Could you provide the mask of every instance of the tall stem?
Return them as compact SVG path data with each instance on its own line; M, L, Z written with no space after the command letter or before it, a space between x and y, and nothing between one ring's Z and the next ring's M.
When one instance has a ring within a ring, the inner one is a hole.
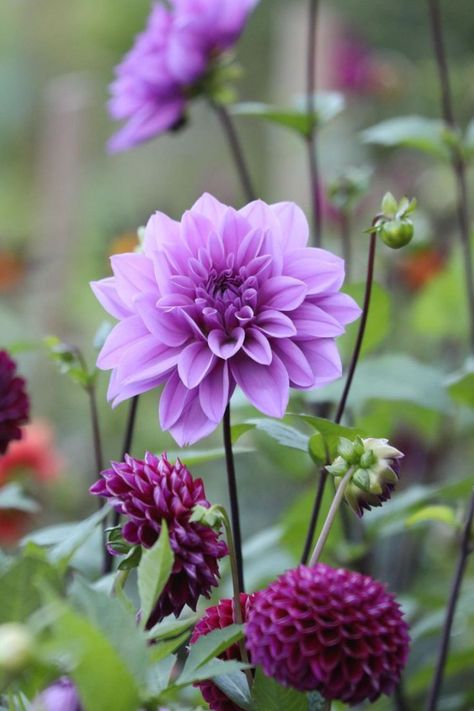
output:
M226 463L228 486L231 514L233 538L235 547L235 556L236 560L239 590L245 592L243 568L242 545L238 497L236 480L235 467L232 446L231 435L230 412L230 404L228 404L224 414L223 425L223 433Z
M316 564L321 554L330 532L340 505L343 499L345 491L353 475L354 471L352 467L350 467L337 488L336 492L318 540L313 552L310 562L311 567Z
M315 124L316 59L319 0L309 0L308 37L306 79L306 109L308 117L308 133L306 140L310 178L311 201L313 216L314 237L316 246L320 247L322 243L322 221L318 157L317 130Z
M363 308L356 341L344 388L337 410L334 420L336 424L340 423L342 419L359 358L366 327L370 305L372 291L377 235L374 230L371 234L368 259L365 291ZM307 562L312 543L317 526L327 480L327 471L323 468L320 473L316 494L301 561L304 565ZM379 217L378 215L373 222L373 227Z
M95 462L95 469L96 469L94 481L103 469L103 455L99 420L97 402L95 383L92 383L87 389L90 410L92 431Z
M431 689L426 707L427 711L435 711L437 707L438 699L441 690L443 679L445 666L448 654L451 631L463 579L465 572L469 556L472 551L472 544L471 540L474 517L474 490L473 490L463 531L458 559L452 583L446 615L444 624L439 652Z
M228 143L240 181L243 192L247 201L252 201L256 199L256 194L254 190L251 177L240 141L232 119L227 109L224 105L212 103L212 105L219 119Z
M470 220L466 180L466 165L463 154L456 148L452 148L452 165L456 183L457 199L457 215L465 272L465 282L468 312L469 328L469 344L471 352L474 353L474 283L473 258L470 237ZM441 106L443 118L448 127L455 132L458 128L455 120L447 60L444 41L442 21L439 0L428 0L428 6L433 44L439 79L441 95Z

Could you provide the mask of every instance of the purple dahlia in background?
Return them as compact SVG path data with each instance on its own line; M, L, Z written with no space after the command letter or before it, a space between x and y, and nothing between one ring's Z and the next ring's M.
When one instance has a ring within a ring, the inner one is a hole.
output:
M26 390L26 384L24 379L16 375L16 364L7 351L0 349L0 455L5 453L11 440L20 440L22 436L21 425L25 424L28 420L29 414L29 400Z
M147 452L143 461L126 455L124 463L112 462L112 468L102 472L102 476L90 489L92 494L109 498L113 507L127 519L122 529L123 538L130 544L151 547L159 537L162 520L167 521L170 543L175 559L171 576L147 623L150 627L169 614L179 615L186 604L195 610L199 596L209 597L211 589L219 584L218 560L227 554L227 547L224 541L219 540L219 534L210 528L190 520L194 507L198 505L209 508L210 504L206 498L202 479L193 479L187 468L178 460L173 466L164 454L158 457Z
M98 368L112 370L108 396L115 404L164 384L159 411L161 429L170 431L180 447L200 440L216 428L237 385L254 406L268 416L282 417L287 407L290 387L305 391L328 383L341 376L341 361L334 339L345 331L344 326L358 317L360 310L354 301L339 291L344 281L344 261L326 250L308 247L308 223L300 208L289 202L270 205L258 200L237 211L205 193L178 223L160 212L153 214L146 227L143 252L117 255L111 258L113 276L91 284L96 296L106 310L119 321L109 335L98 357Z
M45 689L33 702L32 707L33 711L82 711L82 707L80 701L76 688L72 681L67 677L62 677Z
M409 649L408 626L395 599L380 582L358 573L319 563L312 567L301 566L285 573L257 595L249 615L246 629L247 645L254 663L262 665L265 674L274 678L281 684L303 691L319 691L325 699L342 701L351 705L359 704L366 700L375 701L380 695L393 693L399 681L407 660Z
M194 628L190 643L194 644L202 637L217 629L222 629L236 623L233 599L223 599L215 606L209 607ZM195 684L200 690L205 700L212 711L242 711L242 709L233 702L210 680L205 680ZM243 622L247 621L256 594L241 593L240 598ZM234 644L218 657L224 660L235 660L242 661L238 644Z
M259 0L171 0L169 5L162 2L154 4L145 29L136 39L135 44L116 69L116 78L111 85L110 114L114 119L126 121L125 126L110 140L109 147L111 151L125 150L175 127L183 120L187 105L191 97L199 93L199 85L215 64L221 54L233 46L243 30L248 16Z

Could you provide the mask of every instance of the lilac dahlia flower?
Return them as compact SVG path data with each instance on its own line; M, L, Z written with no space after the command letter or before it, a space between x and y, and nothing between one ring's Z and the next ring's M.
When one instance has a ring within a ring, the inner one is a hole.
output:
M154 4L145 30L138 36L134 45L116 70L116 77L111 86L110 113L115 120L126 120L125 126L110 140L109 147L111 151L125 150L175 127L183 120L189 99L199 93L204 78L211 73L221 54L232 47L239 37L244 27L248 16L259 0L171 0L169 7L162 2Z
M75 686L71 680L67 677L62 677L45 689L33 702L32 707L33 711L82 711L82 706Z
M21 439L22 435L22 430L20 426L24 424L28 421L29 413L29 400L26 390L26 384L24 379L16 375L16 363L5 350L0 350L0 455L5 453L11 441Z
M169 430L181 447L209 435L219 424L237 384L255 407L270 417L283 417L287 406L290 386L304 391L327 383L341 376L341 360L334 340L361 311L352 299L339 291L344 279L344 261L327 251L308 247L308 224L301 210L293 202L270 205L258 200L236 212L205 193L178 223L160 212L152 216L146 228L143 253L124 254L111 257L113 276L91 284L104 309L120 321L109 335L98 357L98 368L113 370L107 397L115 404L164 384L159 413L162 430Z
M284 685L303 691L319 691L325 699L342 701L351 705L359 704L366 700L374 701L382 694L391 694L395 690L407 661L409 649L408 626L395 599L380 582L358 573L319 563L312 567L302 566L286 572L257 595L249 613L246 630L247 645L254 664L262 665L264 672Z
M162 520L167 520L170 544L175 558L172 573L147 623L149 627L173 612L177 617L186 604L195 610L200 595L209 597L212 587L217 587L219 577L218 560L227 554L227 546L213 529L190 520L194 507L198 505L209 508L202 480L193 478L187 468L178 460L172 466L164 453L159 457L147 452L143 461L126 455L124 463L112 462L112 468L102 472L102 476L90 489L92 494L109 498L114 508L127 519L122 529L123 538L132 545L141 545L147 548L151 547L159 537Z

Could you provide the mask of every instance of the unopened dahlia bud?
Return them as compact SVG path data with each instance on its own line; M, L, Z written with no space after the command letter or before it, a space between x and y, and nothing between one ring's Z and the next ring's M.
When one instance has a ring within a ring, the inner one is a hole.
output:
M372 438L363 439L358 437L353 441L340 437L338 448L338 455L332 464L326 470L335 477L337 486L351 467L354 473L345 490L345 498L347 502L359 517L363 515L365 509L369 510L373 507L381 506L383 502L389 499L398 479L399 465L398 460L404 456L400 451L388 444L388 440Z
M215 606L209 607L196 625L190 641L191 645L195 643L202 637L217 629L222 629L236 623L234 611L234 601L230 599L223 599ZM204 680L195 684L200 690L211 711L242 711L241 707L233 702L210 680ZM247 622L256 594L241 593L240 598L243 622ZM226 650L219 658L226 660L235 660L242 661L238 644L234 644Z
M33 646L33 638L30 632L24 625L16 623L7 623L0 626L0 670L8 672L14 672L21 671L27 664L31 657Z
M246 630L247 645L254 664L261 665L265 674L276 679L281 684L303 692L318 691L325 699L342 701L351 705L359 704L366 700L373 702L382 694L391 695L398 684L407 660L409 648L408 627L397 602L381 583L361 574L319 563L312 567L302 566L286 572L256 596L249 614Z
M398 202L391 193L387 193L384 197L382 203L382 213L377 221L375 225L375 229L387 246L394 249L398 249L406 245L412 240L414 233L413 221L409 217L416 207L416 200L409 201L405 196Z
M227 546L213 529L190 519L196 506L211 507L205 496L204 486L201 479L193 479L190 472L178 459L174 465L169 462L166 455L156 456L147 452L143 461L126 455L124 462L112 462L112 468L102 472L102 477L90 489L92 494L109 498L113 507L127 519L122 529L122 537L130 544L151 548L160 535L162 520L167 521L170 544L174 554L174 565L170 578L147 623L148 628L170 614L179 615L185 605L189 605L194 611L200 596L209 597L211 589L217 586L219 577L218 561L227 554Z

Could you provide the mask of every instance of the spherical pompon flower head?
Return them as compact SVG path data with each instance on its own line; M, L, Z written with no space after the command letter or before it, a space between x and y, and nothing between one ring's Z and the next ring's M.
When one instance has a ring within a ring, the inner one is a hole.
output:
M29 400L26 390L26 385L24 379L16 375L16 363L5 350L0 350L0 455L5 453L11 441L20 439L22 435L20 426L27 422L29 415Z
M115 403L165 384L160 403L160 422L163 430L169 430L181 447L209 435L218 425L237 384L255 407L270 417L283 417L287 406L290 386L304 391L328 383L341 376L341 362L334 339L344 332L344 325L356 319L361 311L350 297L339 292L344 279L344 261L326 250L307 247L309 231L305 215L293 202L270 205L258 200L237 211L206 194L177 223L160 212L152 216L146 228L142 253L121 254L111 258L113 276L91 284L96 296L107 311L120 321L108 336L97 362L100 369L113 369L108 396Z
M218 560L227 554L227 546L211 528L190 521L194 506L199 505L209 508L202 480L193 478L187 468L178 460L173 466L164 454L158 457L147 452L143 461L126 455L124 463L112 462L112 468L102 472L102 477L89 489L93 494L109 498L115 510L128 518L122 529L123 538L132 545L152 546L159 536L163 519L167 522L170 542L175 558L172 574L147 623L150 627L169 614L179 615L186 604L195 610L199 596L209 597L211 588L217 586L219 577Z
M391 694L398 683L407 659L409 648L408 627L394 598L381 583L360 574L319 563L312 567L301 566L285 573L257 595L249 615L246 631L247 643L254 664L262 665L265 674L276 679L279 683L303 691L319 691L325 699L338 700L354 705L370 699L371 703L382 694Z
M217 629L222 629L236 622L234 611L234 602L230 599L221 599L217 605L208 608L195 627L190 641L191 645L197 642L199 638ZM242 711L242 709L233 702L209 679L195 684L200 690L205 700L209 705L212 711ZM243 622L247 621L256 594L241 593L240 598ZM234 644L219 657L225 660L235 660L242 661L238 644Z
M171 0L169 5L159 1L154 5L145 29L137 38L133 47L116 69L116 77L110 88L111 94L109 105L110 115L117 120L125 120L126 124L109 142L110 151L122 151L174 128L183 121L188 103L191 98L205 92L204 83L215 84L221 56L235 44L243 30L248 17L259 0Z

